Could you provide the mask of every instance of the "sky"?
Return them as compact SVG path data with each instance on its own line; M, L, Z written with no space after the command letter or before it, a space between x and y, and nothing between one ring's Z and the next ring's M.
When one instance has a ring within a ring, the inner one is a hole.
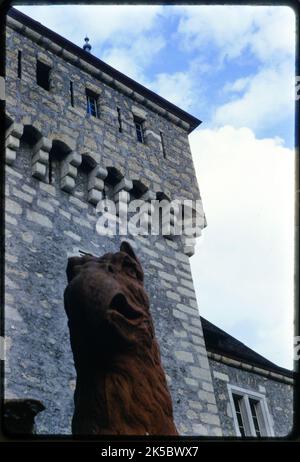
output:
M292 8L277 6L170 6L158 5L96 6L23 6L18 9L81 47L86 33L90 39L93 54L203 121L189 137L198 181L208 225L197 242L195 255L191 259L192 272L201 315L267 358L283 367L292 368L293 326L293 256L294 182L294 107L295 17Z

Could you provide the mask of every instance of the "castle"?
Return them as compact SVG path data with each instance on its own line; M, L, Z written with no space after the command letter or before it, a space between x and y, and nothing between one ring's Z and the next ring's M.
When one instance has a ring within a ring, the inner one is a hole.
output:
M38 434L70 434L75 377L66 318L63 307L63 292L66 285L65 269L68 256L85 252L97 255L116 250L123 236L101 236L96 232L97 204L103 197L113 198L118 208L135 198L147 201L180 199L201 200L187 137L201 122L197 119L111 67L89 53L88 44L82 49L16 10L11 9L7 15L5 97L6 112L5 237L5 333L7 354L5 365L5 399L32 398L40 400L46 408L36 419ZM181 435L208 436L284 436L292 429L292 373L268 361L199 316L189 261L194 250L195 238L190 236L150 236L127 237L145 268L145 281L164 367L173 401L175 422ZM202 228L206 226L204 211L197 212Z

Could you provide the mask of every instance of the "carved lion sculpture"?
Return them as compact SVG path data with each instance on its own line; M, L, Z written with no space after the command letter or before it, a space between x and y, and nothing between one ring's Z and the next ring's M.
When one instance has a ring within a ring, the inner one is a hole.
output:
M96 435L178 435L173 419L172 402L161 363L159 350L149 309L149 301L143 285L143 271L141 265L129 243L123 242L118 253L108 253L100 258L88 255L69 258L67 268L68 285L64 294L65 309L69 320L70 337L77 377L74 399L75 407L72 423L72 434Z

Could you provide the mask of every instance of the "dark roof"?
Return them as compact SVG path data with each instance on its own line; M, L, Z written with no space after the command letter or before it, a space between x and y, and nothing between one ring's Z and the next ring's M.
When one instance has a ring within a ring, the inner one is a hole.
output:
M293 372L287 369L281 367L268 360L229 334L219 328L201 316L201 321L207 350L217 354L229 357L238 361L241 361L267 370L273 372L281 374L289 377L293 377Z
M65 49L74 54L79 58L94 66L98 69L108 74L115 79L156 104L190 125L189 133L201 124L201 120L193 116L137 82L123 74L93 55L88 53L78 46L34 20L12 7L8 12L9 16L20 22L24 25L34 30Z

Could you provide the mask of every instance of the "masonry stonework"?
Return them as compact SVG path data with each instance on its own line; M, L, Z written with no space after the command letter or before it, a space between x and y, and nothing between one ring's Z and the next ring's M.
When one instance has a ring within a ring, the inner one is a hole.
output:
M210 358L209 361L212 374L216 400L224 436L231 436L236 434L234 423L233 411L230 401L228 385L235 386L251 393L255 392L264 397L268 408L270 419L270 425L273 431L273 436L282 437L287 437L293 428L293 383L291 379L283 377L275 379L271 376L268 377L261 374L243 370L241 368L228 365Z
M126 200L144 196L171 200L177 198L200 199L188 141L189 124L104 73L98 72L91 65L48 38L46 33L41 37L36 31L36 22L27 19L25 27L23 15L14 13L8 17L6 36L7 41L6 70L6 110L7 118L5 227L6 231L5 334L10 347L7 353L5 398L33 398L41 400L47 409L37 417L37 432L47 434L70 434L75 375L63 302L63 292L66 285L65 270L68 256L78 254L79 250L98 255L116 251L123 237L101 237L96 231L97 214L95 205L103 196L114 197L117 189L126 192ZM145 270L145 285L150 298L151 308L164 366L172 395L176 425L181 435L222 435L189 263L192 247L179 236L169 240L162 236L127 238L135 248ZM51 86L48 92L36 84L36 59L51 65ZM99 96L99 118L86 114L86 87ZM136 141L133 114L144 117L145 145ZM17 52L22 51L22 79L17 78ZM166 157L162 156L159 132L164 134ZM69 81L74 83L74 108L70 102ZM122 133L118 129L118 107L122 115Z

